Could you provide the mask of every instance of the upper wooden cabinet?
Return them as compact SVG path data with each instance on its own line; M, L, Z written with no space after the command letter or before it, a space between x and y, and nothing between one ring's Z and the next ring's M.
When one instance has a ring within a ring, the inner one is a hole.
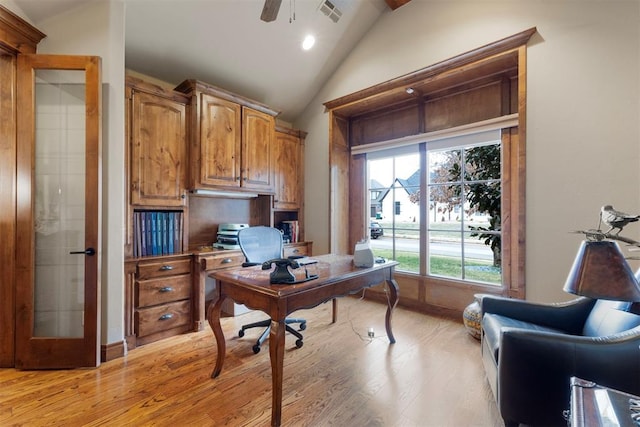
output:
M236 187L240 186L241 132L241 106L235 103L218 98L207 94L199 93L200 119L199 135L192 137L191 164L191 183L194 188L212 186L223 186Z
M174 89L191 97L191 112L188 127L198 131L191 132L190 153L192 170L190 174L190 189L225 189L254 191L263 194L273 193L271 147L275 138L275 117L278 113L264 105L208 84L194 80L186 80Z
M303 143L307 133L300 131L277 127L276 132L275 142L272 146L272 152L275 192L273 202L274 209L295 210L301 208L302 186L303 178Z
M186 123L186 105L188 98L131 77L127 77L127 97L130 104L130 121L128 125L130 142L129 180L131 204L135 206L178 207L186 205L187 138Z
M250 189L259 191L263 190L269 192L273 191L272 173L271 148L275 138L275 118L271 115L246 107L242 107L242 124L243 122L241 161L242 166L241 173L242 177L241 186Z

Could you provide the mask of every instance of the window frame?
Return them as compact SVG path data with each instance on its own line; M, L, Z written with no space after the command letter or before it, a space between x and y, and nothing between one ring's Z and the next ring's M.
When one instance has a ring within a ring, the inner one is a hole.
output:
M390 247L394 257L398 255L396 247L395 236L395 231L407 231L402 227L396 227L397 216L402 215L398 210L399 202L396 198L396 191L407 188L403 185L398 185L399 180L408 180L409 178L400 178L397 169L397 160L409 154L418 156L419 172L418 188L421 194L430 195L430 188L434 185L454 185L463 186L479 181L475 180L466 180L463 173L460 180L442 183L435 183L430 181L431 172L429 158L429 153L441 152L451 150L462 150L461 162L464 162L464 151L473 147L489 145L499 145L501 172L503 164L501 130L496 129L491 132L480 131L459 137L448 137L432 140L431 144L424 142L414 144L417 148L402 145L394 148L393 143L389 144L381 143L387 147L383 152L365 156L367 176L365 180L365 192L369 194L380 193L385 188L392 193L391 234L386 234L394 239ZM418 270L404 269L400 266L396 268L397 272L403 274L413 274L429 278L449 280L472 286L488 286L501 290L504 286L504 279L501 274L500 283L486 282L465 278L464 269L460 278L439 275L430 273L430 232L439 230L433 228L430 209L429 197L425 197L418 207L421 213L419 225L420 236L427 236L426 240L420 237L417 250L419 265ZM390 181L388 185L380 184L380 176L372 176L370 161L385 160L392 163ZM462 221L460 229L452 232L461 237L462 254L464 254L465 241L469 238L470 231L464 229L464 221ZM502 180L501 176L495 179L483 180L482 181L500 182L501 200L502 200ZM371 206L364 211L371 215ZM372 182L383 186L371 187ZM424 217L421 212L428 212ZM461 260L464 266L464 255ZM369 195L366 200L372 200ZM372 219L368 216L367 221Z

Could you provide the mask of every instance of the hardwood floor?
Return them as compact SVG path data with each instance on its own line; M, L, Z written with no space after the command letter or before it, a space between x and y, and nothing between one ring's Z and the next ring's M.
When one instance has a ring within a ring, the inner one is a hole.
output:
M479 342L470 336L459 322L396 308L393 315L393 328L397 343L390 346L384 331L384 305L355 298L341 298L339 302L339 321L331 325L330 303L295 314L308 320L303 348L295 348L295 339L287 333L284 375L282 426L502 426L481 363ZM256 312L222 320L227 343L227 353L223 371L217 379L210 379L216 350L211 329L167 339L132 350L126 357L103 363L99 368L55 371L25 371L0 368L0 426L49 426L268 426L270 422L271 382L268 341L259 354L254 355L251 348L259 331L254 329L239 339L236 332L242 324L263 318L263 314ZM367 338L368 327L374 327L375 339Z

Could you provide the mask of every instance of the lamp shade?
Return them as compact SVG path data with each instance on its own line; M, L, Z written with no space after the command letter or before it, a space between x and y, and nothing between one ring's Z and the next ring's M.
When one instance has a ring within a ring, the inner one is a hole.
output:
M640 301L640 288L633 272L616 243L611 241L583 241L578 252L564 287L564 291L570 293L597 299L603 299L635 302Z

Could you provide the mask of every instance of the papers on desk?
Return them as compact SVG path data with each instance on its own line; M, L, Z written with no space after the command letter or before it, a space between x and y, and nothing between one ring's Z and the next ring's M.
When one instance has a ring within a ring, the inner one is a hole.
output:
M601 423L601 427L619 427L620 425L612 403L609 397L607 390L603 389L594 389L594 395L597 405Z
M294 260L301 266L304 266L318 263L318 260L310 258L311 257L302 257Z

